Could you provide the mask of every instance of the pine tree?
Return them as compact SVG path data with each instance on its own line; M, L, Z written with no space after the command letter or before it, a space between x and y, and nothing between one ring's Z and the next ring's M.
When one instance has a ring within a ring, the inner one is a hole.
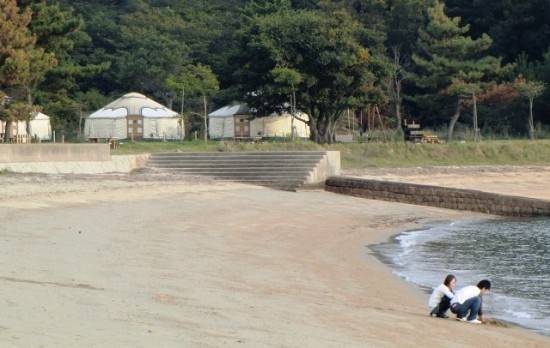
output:
M530 138L531 142L535 140L535 131L533 115L533 103L535 98L541 95L545 88L544 82L538 81L527 81L523 76L519 76L515 83L517 89L519 94L527 98L529 102L529 115L528 122Z
M25 52L28 47L35 45L35 38L30 35L27 27L31 19L31 14L30 10L20 12L15 0L0 1L0 90L4 90L7 86L11 86L17 83L18 75L19 71L24 68L25 63Z
M28 57L28 48L33 46L35 42L35 38L30 35L27 29L27 26L31 18L31 11L26 11L20 12L15 0L8 0L4 1L0 1L0 106L0 121L6 121L4 139L9 139L11 135L11 122L17 120L18 112L22 110L21 105L17 105L6 93L7 89L20 83L21 79L21 75L28 71L30 64Z
M466 100L488 87L505 70L501 68L500 59L482 54L493 44L491 39L486 33L477 39L473 39L467 35L470 26L460 26L460 18L449 18L444 11L444 4L440 2L428 10L428 24L419 30L418 51L412 57L416 70L412 76L414 84L421 89L422 95L414 99L419 104L441 110L452 110L449 118L447 132L447 141L451 141L454 127L460 116Z

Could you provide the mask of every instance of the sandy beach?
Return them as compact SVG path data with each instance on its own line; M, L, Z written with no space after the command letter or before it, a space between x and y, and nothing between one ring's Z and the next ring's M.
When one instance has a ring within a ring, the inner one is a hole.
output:
M368 250L367 245L381 242L399 232L444 221L486 216L479 214L348 197L318 190L290 192L175 175L139 173L126 175L2 175L0 182L0 346L11 347L393 347L397 345L409 347L549 347L550 338L518 327L498 323L475 325L428 317L427 295L411 284L397 277ZM546 199L550 198L550 167L476 167L345 171L344 175L462 187Z

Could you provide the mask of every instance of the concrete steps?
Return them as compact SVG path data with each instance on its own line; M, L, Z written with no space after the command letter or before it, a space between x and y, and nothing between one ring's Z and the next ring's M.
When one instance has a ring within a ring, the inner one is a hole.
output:
M209 176L221 181L232 181L286 190L294 191L305 185L313 174L320 161L326 158L326 152L284 151L279 152L250 152L228 153L223 152L215 153L157 153L150 156L147 164L147 168L159 171L183 173L191 175Z

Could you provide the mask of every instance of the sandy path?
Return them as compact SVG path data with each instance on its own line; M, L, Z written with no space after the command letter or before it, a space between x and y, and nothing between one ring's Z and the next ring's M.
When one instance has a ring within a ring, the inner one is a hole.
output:
M396 277L367 250L366 245L379 242L400 231L439 221L482 216L440 209L359 199L318 191L293 193L235 184L220 184L204 180L148 175L126 176L9 176L0 180L0 307L0 343L12 347L384 347L404 346L505 347L549 347L550 339L518 328L489 325L476 326L428 317L426 313L426 296L413 286Z

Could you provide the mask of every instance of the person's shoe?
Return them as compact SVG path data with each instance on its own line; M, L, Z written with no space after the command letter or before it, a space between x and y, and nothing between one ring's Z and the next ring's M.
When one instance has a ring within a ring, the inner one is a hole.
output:
M476 319L472 319L474 320L469 320L466 322L473 324L481 324L482 322Z
M466 318L456 317L457 322L458 321L465 322L466 320Z
M435 315L439 318L448 319L449 317L450 316L440 314L437 314Z
M433 316L437 314L437 307L433 309L429 314L431 316Z

